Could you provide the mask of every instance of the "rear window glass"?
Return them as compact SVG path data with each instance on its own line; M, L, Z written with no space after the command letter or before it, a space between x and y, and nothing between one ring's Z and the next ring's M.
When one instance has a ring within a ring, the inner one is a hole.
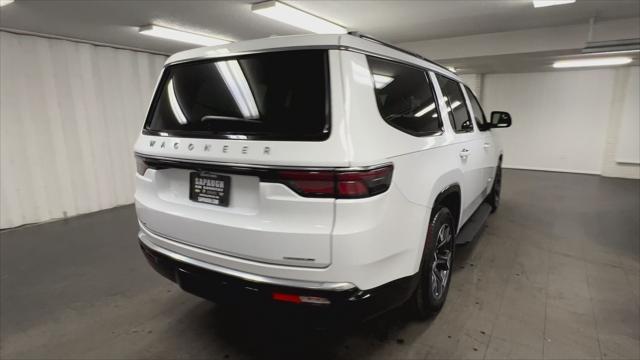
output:
M442 132L442 121L436 105L435 96L427 74L424 70L401 64L369 56L367 58L372 76L378 109L383 119L390 125L402 131L415 136L423 136L436 134Z
M323 50L274 52L172 65L166 69L156 95L145 126L145 134L167 134L173 136L240 139L307 140L325 140L329 134L329 111L327 51Z

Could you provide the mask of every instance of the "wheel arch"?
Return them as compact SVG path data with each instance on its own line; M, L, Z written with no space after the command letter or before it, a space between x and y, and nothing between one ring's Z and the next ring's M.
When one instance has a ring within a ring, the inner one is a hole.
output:
M462 209L462 188L459 182L452 182L441 188L440 192L436 194L431 203L431 208L427 214L427 226L425 230L423 239L420 245L419 251L416 252L417 258L416 257L415 272L420 271L420 267L431 228L430 227L432 220L440 206L446 206L452 214L455 232L457 232L457 227L459 223Z
M435 209L441 206L445 206L451 213L454 219L454 227L457 231L459 225L462 207L462 191L460 186L457 182L449 185L440 192L436 197L433 203L432 212L432 216Z

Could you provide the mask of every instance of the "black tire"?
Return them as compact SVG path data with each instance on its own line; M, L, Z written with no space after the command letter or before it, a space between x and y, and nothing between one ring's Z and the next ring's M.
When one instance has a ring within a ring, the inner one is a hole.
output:
M502 175L501 160L497 167L491 192L487 197L486 201L491 207L491 213L496 212L500 204L501 193Z
M418 285L409 301L410 309L417 318L425 319L440 311L446 299L451 279L455 241L455 231L453 217L450 211L445 206L435 209L430 223L420 268Z

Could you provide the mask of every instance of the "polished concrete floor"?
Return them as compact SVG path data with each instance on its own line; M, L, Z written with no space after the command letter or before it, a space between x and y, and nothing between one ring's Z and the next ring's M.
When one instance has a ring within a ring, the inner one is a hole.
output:
M596 176L505 170L502 208L491 217L479 240L458 250L452 286L445 308L435 319L422 322L410 320L400 311L394 311L367 323L322 330L308 329L303 322L269 316L257 310L237 311L221 307L184 293L152 271L137 248L135 210L130 206L79 217L0 233L0 358L96 359L197 358L220 359L277 358L403 359L444 358L527 359L639 359L640 351L640 181L601 178Z

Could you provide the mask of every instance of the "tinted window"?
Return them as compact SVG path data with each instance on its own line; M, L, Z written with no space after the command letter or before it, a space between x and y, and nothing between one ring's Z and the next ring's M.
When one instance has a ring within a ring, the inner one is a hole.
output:
M173 65L166 69L145 128L150 133L166 132L176 136L248 139L319 140L326 139L329 133L327 84L328 76L326 50L267 53Z
M446 109L449 114L451 124L455 132L473 132L473 127L462 90L458 82L437 74L438 82L444 96L446 105Z
M465 86L467 94L470 100L470 102L473 112L475 121L478 126L479 130L483 131L489 129L487 122L486 117L481 106L479 102L473 93L469 88Z
M373 79L376 99L380 114L387 123L400 130L416 136L431 135L442 131L442 122L435 101L435 97L426 72L409 66L372 57L368 57L368 62Z

